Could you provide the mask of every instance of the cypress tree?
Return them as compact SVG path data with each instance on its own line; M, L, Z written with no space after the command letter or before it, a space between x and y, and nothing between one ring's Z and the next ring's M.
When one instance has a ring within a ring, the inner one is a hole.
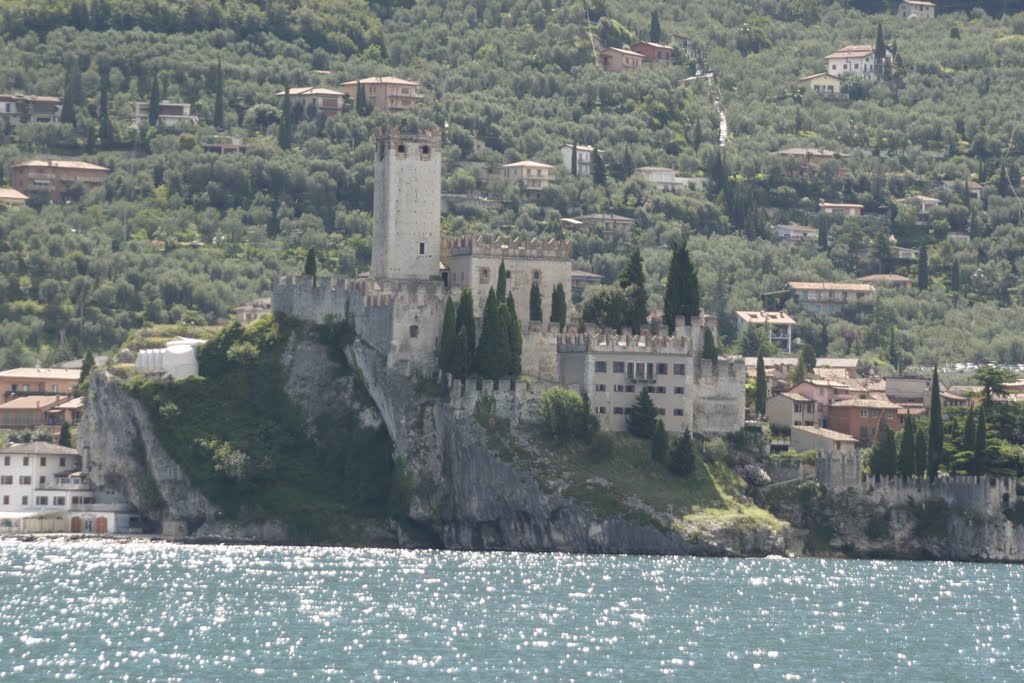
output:
M638 248L632 251L624 268L618 277L618 284L627 294L627 302L626 321L633 329L635 333L639 332L639 328L645 323L647 315L647 303L646 278L641 254Z
M550 321L560 323L560 331L564 330L567 314L567 307L565 294L563 285L560 283L554 286L552 296Z
M477 341L475 324L474 307L472 292L469 288L464 288L461 294L456 316L456 327L457 331L465 331L471 358Z
M668 441L668 436L663 423L662 419L657 419L651 439L651 458L656 462L664 462L668 453L669 444Z
M148 106L148 122L150 126L156 126L159 120L160 106L161 97L160 92L159 73L154 70L150 91Z
M681 437L675 441L672 449L669 468L672 473L678 476L685 477L689 476L694 472L696 463L695 451L691 434L689 429L686 429Z
M939 394L939 383L936 364L933 369L931 388L929 419L928 450L928 472L929 478L934 479L937 475L939 466L943 457L943 427L941 405L941 400Z
M987 428L986 411L984 405L979 408L974 443L974 450L976 457L979 461L983 459L987 446Z
M290 91L287 81L284 85L284 101L282 107L282 114L278 129L278 143L282 150L286 150L290 148L292 141L292 126L294 114L290 101Z
M543 320L542 303L540 290L538 285L535 281L531 286L530 295L529 308L530 322L537 321L539 322Z
M645 287L646 278L644 273L642 256L638 248L632 251L629 256L626 265L620 273L618 280L619 286L624 289L630 285L635 284L641 287Z
M113 128L109 113L110 83L110 64L104 59L99 65L100 86L99 115L99 135L101 147L105 149L110 147L113 143L114 139L114 135Z
M522 374L522 332L515 306L513 295L509 292L503 307L503 316L505 320L509 352L507 367L507 374L516 378Z
M965 422L962 439L962 446L965 451L975 451L976 435L975 417L972 403L969 409Z
M759 417L763 417L766 413L766 407L768 388L764 361L762 353L759 350L757 357L755 387L755 412Z
M481 327L481 331L475 359L477 372L485 378L495 380L507 375L510 354L506 318L503 314L493 288L490 288L486 302Z
M886 48L881 23L878 23L877 28L874 54L877 68L881 69L886 55Z
M463 379L469 375L472 364L472 354L469 342L467 340L467 330L463 328L457 331L455 349L453 354L451 371L454 378Z
M630 434L642 438L649 438L653 435L658 416L657 410L650 396L648 389L644 387L637 397L631 411L626 418L626 426Z
M916 432L912 418L909 414L905 422L900 445L898 457L898 475L905 477L912 477L916 472Z
M65 420L61 425L58 442L58 445L69 448L73 447L72 442L70 429L70 425Z
M456 315L454 303L451 298L447 298L443 321L440 347L439 354L439 365L440 369L446 372L452 372L455 365L456 348L457 340Z
M78 383L80 388L85 383L95 366L95 359L93 354L91 351L87 351L84 355ZM77 395L81 395L82 394L76 391Z
M360 81L357 85L356 106L355 104L356 112L359 116L367 116L373 111L373 104L368 99L365 92L364 84Z
M596 185L603 186L607 184L607 173L604 162L599 151L595 145L592 157L591 171L593 180Z
M507 293L507 271L503 259L502 259L499 266L496 293L497 297L500 303L505 300Z
M660 20L657 10L653 10L651 13L650 28L650 41L658 43L662 38Z
M304 266L304 275L313 277L313 286L316 287L317 283L317 260L314 248L311 247L307 253Z
M686 243L682 242L675 245L673 249L664 297L664 310L663 321L669 330L669 334L675 334L675 321L676 317L684 314L684 309L688 303L689 288L692 270Z
M571 166L570 170L572 176L577 177L578 175L578 151L577 144L574 139L572 144L571 157Z
M880 423L877 442L872 450L870 467L872 474L882 476L893 476L897 474L898 467L896 442L892 431L888 426L887 422L883 419Z
M73 58L66 61L65 68L64 85L62 101L62 107L59 119L61 123L68 123L72 125L76 125L76 104L73 90L72 77L72 70L77 68L77 59Z
M923 427L919 425L916 430L915 449L915 475L923 477L927 473L928 467L928 453L927 436Z
M718 353L715 342L714 335L710 327L705 327L704 330L702 350L702 358L711 360L717 363Z
M224 110L225 104L224 100L223 81L222 63L220 58L218 58L215 80L215 101L213 119L213 124L215 128L220 129L224 128Z
M919 246L918 261L918 285L919 289L924 290L929 287L929 281L928 258L926 245L923 240Z
M961 287L961 279L960 266L957 258L954 258L951 268L950 283L950 289L955 292L959 292Z

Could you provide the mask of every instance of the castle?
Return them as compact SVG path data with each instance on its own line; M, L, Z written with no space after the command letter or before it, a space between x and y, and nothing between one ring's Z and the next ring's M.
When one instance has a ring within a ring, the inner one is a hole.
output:
M446 301L466 288L472 291L476 316L481 316L488 291L497 284L499 265L505 264L507 289L513 296L523 330L522 372L537 389L558 385L586 391L603 429L621 431L638 393L646 387L669 432L691 430L705 434L729 433L743 428L745 371L741 359L702 360L704 329L716 331L715 318L702 314L689 321L680 318L673 336L654 330L642 330L640 335L613 335L592 327L569 323L564 333L556 323L529 322L529 292L536 283L542 295L542 309L548 314L552 291L559 283L567 294L571 291L571 245L555 240L484 240L465 236L441 239L440 214L442 141L439 131L404 132L391 128L377 131L374 164L374 205L371 268L367 275L350 279L282 276L273 284L272 310L318 324L328 317L353 321L358 342L376 350L388 368L406 376L435 374Z

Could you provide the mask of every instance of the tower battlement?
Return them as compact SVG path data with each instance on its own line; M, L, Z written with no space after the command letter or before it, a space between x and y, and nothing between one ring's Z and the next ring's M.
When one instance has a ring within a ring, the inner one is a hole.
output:
M542 240L535 238L528 240L517 238L498 237L492 240L471 236L458 236L442 240L441 250L444 255L460 256L465 255L513 259L520 258L565 260L572 258L571 243L554 239Z

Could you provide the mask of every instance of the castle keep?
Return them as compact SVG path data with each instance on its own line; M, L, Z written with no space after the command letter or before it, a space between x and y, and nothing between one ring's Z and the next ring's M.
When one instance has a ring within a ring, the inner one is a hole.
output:
M715 329L715 318L701 314L687 324L680 318L674 336L645 331L637 336L608 334L589 325L579 332L562 333L557 324L529 321L529 294L533 283L541 290L543 316L550 316L552 289L561 283L567 297L571 290L571 245L555 240L485 240L466 236L440 239L441 137L439 130L411 133L387 129L378 131L374 159L374 206L371 269L367 276L346 279L282 276L274 282L272 310L318 324L329 317L353 322L358 344L376 352L387 367L408 376L435 373L446 301L468 287L472 291L476 315L480 318L489 290L497 285L500 263L505 262L507 289L514 297L523 335L522 373L533 380L533 390L523 393L510 384L506 389L531 401L545 387L558 384L587 392L603 429L621 431L638 393L646 386L669 432L688 430L708 434L738 431L743 425L745 371L741 360L701 360L705 328Z

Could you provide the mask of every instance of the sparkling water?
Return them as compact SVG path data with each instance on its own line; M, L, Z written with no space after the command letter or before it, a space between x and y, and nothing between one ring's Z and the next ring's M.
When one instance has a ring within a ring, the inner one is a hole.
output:
M1024 635L1018 602L1024 571L1019 566L928 562L700 558L182 545L149 542L0 540L0 680L307 681L552 681L591 680L874 681L893 678L918 681L1024 680Z

